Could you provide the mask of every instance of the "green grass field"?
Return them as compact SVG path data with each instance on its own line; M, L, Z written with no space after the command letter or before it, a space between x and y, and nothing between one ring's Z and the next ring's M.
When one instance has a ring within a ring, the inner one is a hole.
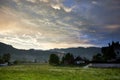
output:
M120 80L120 69L117 69L113 68L115 69L109 68L110 69L101 68L103 69L97 68L88 68L84 69L86 68L74 67L59 67L51 66L46 64L42 65L44 64L26 64L22 65L18 65L12 66L0 67L0 80Z

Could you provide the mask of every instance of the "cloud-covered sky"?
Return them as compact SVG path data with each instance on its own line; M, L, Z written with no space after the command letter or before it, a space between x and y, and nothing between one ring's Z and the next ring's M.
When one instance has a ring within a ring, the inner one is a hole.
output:
M42 49L47 50L45 49L62 48L74 47L83 46L81 47L97 46L101 47L102 46L107 45L108 42L115 41L120 41L120 0L0 0L0 42L3 42L12 45L17 48L24 49L28 49L33 48L38 49Z

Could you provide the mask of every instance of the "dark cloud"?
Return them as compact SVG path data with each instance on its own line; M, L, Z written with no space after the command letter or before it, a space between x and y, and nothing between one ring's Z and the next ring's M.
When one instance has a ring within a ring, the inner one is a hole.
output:
M67 45L64 47L70 47L69 45L71 42L71 46L83 46L81 45L88 46L101 46L112 40L119 41L120 41L120 36L119 38L120 30L120 0L0 0L0 14L2 14L0 17L3 18L7 16L4 21L1 18L0 21L1 31L0 36L2 36L1 41L6 42L2 40L3 36L6 40L9 36L11 40L11 41L17 38L17 40L21 41L25 41L23 40L27 38L26 37L22 37L20 36L26 35L30 36L30 40L33 40L33 44L39 46L38 44L42 43L46 44L54 44L53 48L55 48L55 44L57 43L61 47L63 47L59 44L63 44ZM18 37L3 35L7 31L13 32L11 31L15 30L15 32L11 34L16 34L16 36ZM9 25L5 25L3 26L2 23L5 23L5 21L9 22ZM11 29L4 29L4 26L6 26L10 27L11 25ZM34 37L33 33L37 36L39 35L41 37ZM40 46L45 47L45 45ZM10 19L10 18L14 18L15 19ZM9 40L5 41L8 42L8 41ZM50 45L49 48L51 48ZM40 34L37 33L39 32Z

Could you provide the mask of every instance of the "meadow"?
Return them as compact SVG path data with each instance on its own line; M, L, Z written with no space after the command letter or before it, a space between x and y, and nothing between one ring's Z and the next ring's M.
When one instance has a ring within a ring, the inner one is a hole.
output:
M22 65L17 65L2 67L0 67L0 80L120 80L120 69L118 68L89 68L73 67L65 67L55 66L51 66L47 64L20 64Z

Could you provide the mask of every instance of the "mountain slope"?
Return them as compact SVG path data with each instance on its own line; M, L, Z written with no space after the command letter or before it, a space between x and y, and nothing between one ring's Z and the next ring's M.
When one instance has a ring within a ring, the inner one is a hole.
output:
M75 56L79 56L89 58L87 59L92 59L92 56L98 53L101 53L101 48L95 47L90 47L86 48L82 47L77 47L79 48L73 48L59 49L53 49L50 51L54 52L67 53L71 53Z
M28 50L17 49L11 46L12 45L3 44L5 43L0 43L0 55L3 55L5 53L10 53L11 55L11 59L12 61L16 60L27 61L32 61L37 60L39 62L44 62L48 60L49 56L49 55L52 53L48 51L36 50L32 49Z
M70 52L71 53L75 56L79 56L89 58L87 59L91 59L94 54L100 53L101 49L101 48L92 47L86 48L81 47L75 48L58 49L53 49L44 51L42 50L36 50L32 49L28 50L17 49L13 47L10 45L5 44L0 42L0 55L2 55L6 53L10 53L11 55L11 61L17 60L26 61L30 61L35 62L33 61L37 60L37 62L44 62L48 61L49 57L49 55L53 53L56 54L66 53Z

